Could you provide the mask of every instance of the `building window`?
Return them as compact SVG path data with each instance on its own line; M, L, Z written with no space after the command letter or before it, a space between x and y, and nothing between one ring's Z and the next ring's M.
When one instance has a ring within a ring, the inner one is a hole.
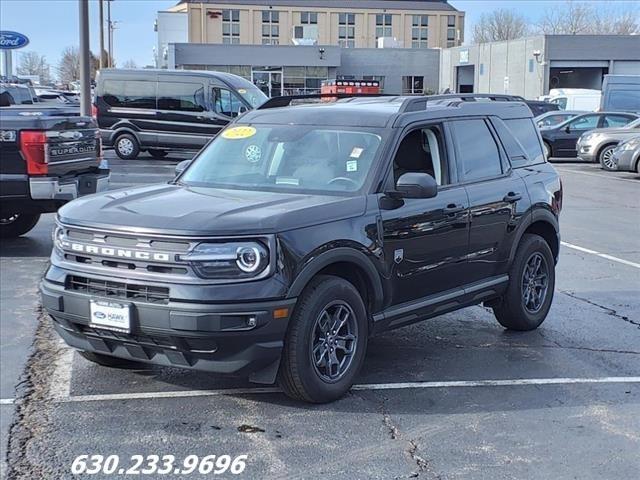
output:
M448 15L447 20L447 47L452 47L456 46L456 15Z
M266 10L268 11L262 11L262 45L279 45L279 11Z
M317 25L318 23L318 13L314 12L301 12L301 24L304 25Z
M379 37L393 37L392 24L392 14L376 14L376 44Z
M529 73L533 73L534 71L534 61L533 59L529 59L528 66Z
M341 47L346 48L355 48L355 14L351 13L339 13L339 38L338 42Z
M291 95L319 93L321 88L322 82L329 78L329 71L328 67L283 67L284 87L284 95Z
M240 10L222 10L222 22L223 40L223 44L240 44Z
M403 76L403 95L420 95L424 94L424 76Z
M479 74L480 76L484 75L484 64L481 63L479 66Z
M412 15L412 48L428 48L428 15Z

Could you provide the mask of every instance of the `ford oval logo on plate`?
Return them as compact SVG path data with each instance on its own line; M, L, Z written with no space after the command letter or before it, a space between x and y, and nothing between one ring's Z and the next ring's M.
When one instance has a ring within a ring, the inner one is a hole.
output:
M95 311L97 312L94 312L94 317L100 320L102 320L106 318L108 316L104 313L99 311Z
M29 39L24 35L20 33L11 31L0 31L0 49L17 49L22 48L29 44Z

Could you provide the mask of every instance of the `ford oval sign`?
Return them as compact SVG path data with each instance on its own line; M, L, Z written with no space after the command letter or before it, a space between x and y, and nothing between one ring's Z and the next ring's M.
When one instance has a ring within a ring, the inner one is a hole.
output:
M17 32L9 31L0 31L0 49L17 49L25 47L29 43L29 39L24 35Z

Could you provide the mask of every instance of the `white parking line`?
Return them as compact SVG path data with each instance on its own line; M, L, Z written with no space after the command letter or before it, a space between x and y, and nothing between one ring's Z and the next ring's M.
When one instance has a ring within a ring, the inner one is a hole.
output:
M636 263L603 253L583 247L578 246L567 242L562 241L560 245L585 253L590 254L612 261L623 264L640 269L640 264Z
M14 401L16 401L12 398L7 398L3 399L0 399L0 405L10 405L14 404Z
M638 180L630 178L621 178L606 174L603 172L602 174L589 172L580 171L568 168L564 168L555 163L555 168L561 172L573 173L578 174L600 178L605 178L613 180L628 182L633 182L638 184Z
M603 377L599 378L552 378L458 381L411 382L397 383L366 384L354 385L351 390L362 391L409 389L445 388L478 387L522 386L537 385L601 384L634 383L640 383L640 377ZM157 399L235 395L273 394L282 391L275 387L257 387L255 388L242 388L232 389L149 392L113 394L84 395L72 396L65 398L54 399L55 403L67 403L105 401Z

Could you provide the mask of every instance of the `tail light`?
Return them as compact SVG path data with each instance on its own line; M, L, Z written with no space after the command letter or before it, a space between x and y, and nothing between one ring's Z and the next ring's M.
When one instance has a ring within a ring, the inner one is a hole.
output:
M97 122L98 111L97 106L94 104L92 104L91 109L91 115Z
M47 137L45 131L22 131L20 134L20 150L27 163L27 172L31 175L43 175L48 173Z

